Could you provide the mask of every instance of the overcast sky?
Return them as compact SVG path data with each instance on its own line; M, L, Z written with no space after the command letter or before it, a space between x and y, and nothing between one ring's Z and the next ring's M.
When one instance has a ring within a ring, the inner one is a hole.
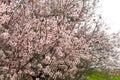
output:
M110 33L120 31L120 0L100 0L101 8L101 13L104 19L108 25L111 29L109 31Z
M111 29L110 28L109 33L118 32L119 31L120 33L120 0L100 0L101 8L100 10L103 17L106 22ZM118 61L119 64L120 62L119 61L120 61L119 59ZM119 58L120 59L120 55Z

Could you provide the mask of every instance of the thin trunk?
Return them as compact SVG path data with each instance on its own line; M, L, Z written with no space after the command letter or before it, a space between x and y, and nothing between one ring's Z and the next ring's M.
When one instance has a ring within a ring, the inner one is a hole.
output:
M36 80L36 77L34 76L32 76L32 80Z

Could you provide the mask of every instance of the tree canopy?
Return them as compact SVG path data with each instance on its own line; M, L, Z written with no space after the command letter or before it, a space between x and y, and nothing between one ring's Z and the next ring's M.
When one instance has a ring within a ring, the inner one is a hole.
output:
M2 79L8 78L12 80L19 80L22 74L26 74L30 75L33 79L38 78L43 78L50 77L55 80L59 78L63 79L66 77L71 76L71 77L75 75L78 70L90 68L99 66L100 68L108 66L107 60L109 60L110 55L111 57L115 56L118 51L114 48L119 47L119 38L116 34L111 37L105 31L106 26L105 26L101 16L95 14L97 0L0 0L0 70L2 73L0 76L1 80Z

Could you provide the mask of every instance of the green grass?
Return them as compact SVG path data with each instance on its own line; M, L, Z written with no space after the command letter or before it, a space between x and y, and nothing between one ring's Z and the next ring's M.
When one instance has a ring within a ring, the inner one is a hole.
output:
M101 72L94 71L88 76L88 80L120 80L120 76L111 76L105 73Z

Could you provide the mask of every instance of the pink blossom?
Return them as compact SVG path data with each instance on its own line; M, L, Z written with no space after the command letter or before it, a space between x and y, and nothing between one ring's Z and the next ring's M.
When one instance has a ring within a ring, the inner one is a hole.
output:
M45 56L45 61L50 61L50 56Z
M2 24L9 21L10 20L10 16L8 15L6 15L2 14L4 15L0 17L0 23Z
M10 35L8 32L3 32L5 33L0 34L0 38L7 39L11 36Z

